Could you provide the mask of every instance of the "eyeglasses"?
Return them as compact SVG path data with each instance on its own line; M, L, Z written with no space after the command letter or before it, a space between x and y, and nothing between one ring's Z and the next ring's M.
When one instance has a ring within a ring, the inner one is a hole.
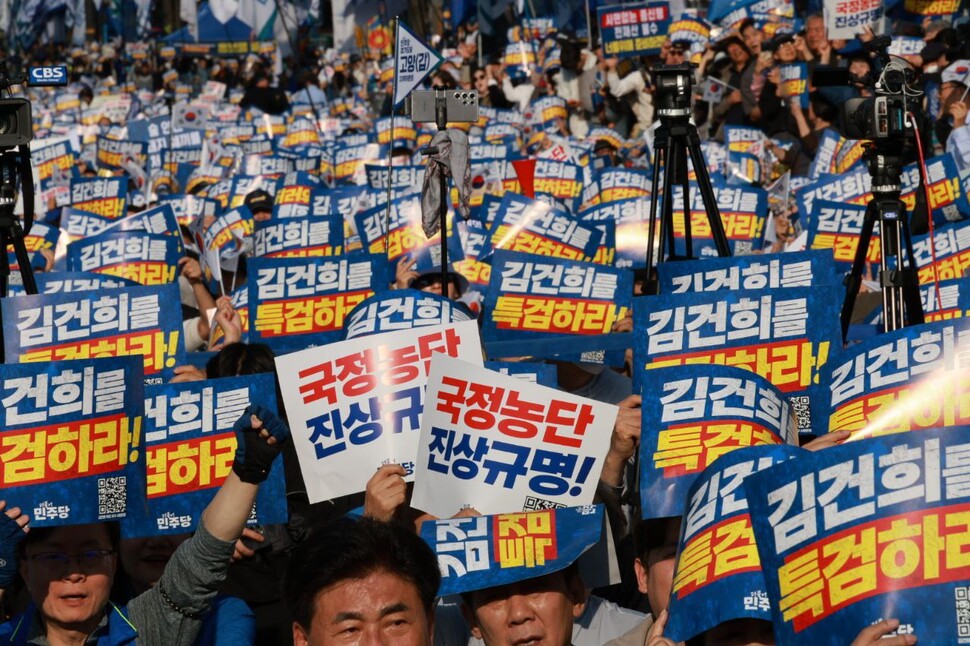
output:
M99 571L105 567L109 558L116 553L112 550L94 549L71 555L61 552L43 552L26 557L53 576L63 576L69 573L71 561L76 562L80 571L86 574L90 574Z
M486 78L485 75L480 75L476 74L474 77L475 82L476 81L483 80Z

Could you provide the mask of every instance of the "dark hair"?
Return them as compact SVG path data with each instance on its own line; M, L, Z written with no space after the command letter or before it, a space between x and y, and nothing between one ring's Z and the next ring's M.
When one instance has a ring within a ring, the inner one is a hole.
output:
M249 344L237 342L225 346L213 357L206 363L206 372L207 378L225 377L263 373L275 373L275 355L267 345L261 344Z
M440 572L435 554L423 540L405 527L368 518L352 518L344 517L320 527L293 551L284 576L283 589L284 600L293 620L308 630L312 623L316 594L344 580L365 578L371 574L383 571L415 585L425 611L430 617L440 582Z
M634 525L633 532L636 556L646 565L649 552L663 547L666 541L667 528L670 523L675 522L679 525L682 517L669 517L645 519Z

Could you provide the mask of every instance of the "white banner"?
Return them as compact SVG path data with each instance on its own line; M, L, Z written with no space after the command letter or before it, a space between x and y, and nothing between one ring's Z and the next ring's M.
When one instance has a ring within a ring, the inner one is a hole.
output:
M411 507L442 517L448 517L469 506L486 515L547 508L591 504L610 442L618 407L527 382L441 355L432 359L418 451Z
M414 471L429 366L432 355L443 353L482 366L482 357L477 322L472 321L391 332L326 345L278 357L276 361L282 394L310 502L314 503L362 491L377 468L388 463L402 464L408 472L410 480Z
M409 93L421 83L425 77L443 61L442 57L419 39L402 21L398 20L398 26L396 31L394 84L393 103L395 107L399 105Z
M884 15L884 5L882 0L825 0L823 7L828 40L853 39L862 31L864 26L873 26L875 33L881 33L880 24Z

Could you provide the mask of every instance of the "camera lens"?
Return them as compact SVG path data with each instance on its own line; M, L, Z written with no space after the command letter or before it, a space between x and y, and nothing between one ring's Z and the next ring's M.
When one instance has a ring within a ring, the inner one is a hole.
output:
M0 116L0 135L8 134L17 132L17 118L16 114L8 114L6 115Z

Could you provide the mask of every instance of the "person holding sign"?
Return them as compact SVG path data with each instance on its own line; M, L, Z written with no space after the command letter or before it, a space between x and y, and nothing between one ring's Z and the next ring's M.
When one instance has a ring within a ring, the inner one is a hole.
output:
M118 564L119 530L117 523L95 523L83 525L32 528L18 548L16 562L32 602L23 613L0 625L0 642L7 644L162 644L169 646L193 644L217 585L225 576L234 548L252 509L260 483L266 480L274 460L290 436L288 427L270 411L258 406L248 408L234 427L238 445L231 473L205 510L197 532L175 552L156 585L121 608L108 601Z

